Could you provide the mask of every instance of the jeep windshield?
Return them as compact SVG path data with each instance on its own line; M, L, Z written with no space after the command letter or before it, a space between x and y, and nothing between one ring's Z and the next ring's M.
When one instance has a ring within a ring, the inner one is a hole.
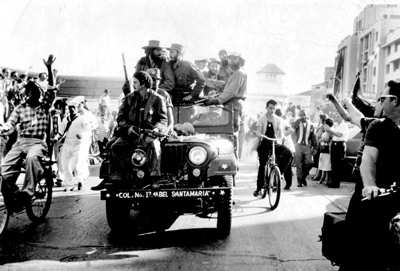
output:
M188 107L178 107L176 112L176 119L178 123L183 123L188 122L192 124L196 127L211 126L224 126L230 124L230 112L225 108L221 106L202 106L195 105Z

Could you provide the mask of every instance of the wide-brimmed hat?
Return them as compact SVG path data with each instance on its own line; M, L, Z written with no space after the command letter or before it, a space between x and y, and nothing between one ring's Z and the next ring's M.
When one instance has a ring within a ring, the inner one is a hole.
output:
M148 45L142 47L143 49L152 48L161 48L159 49L163 48L160 43L160 41L156 40L149 40Z
M67 103L68 106L78 106L80 104L85 102L85 97L83 96L78 96L74 97L68 100Z
M166 48L169 50L175 50L180 52L184 52L183 51L184 48L183 45L175 43L172 43L170 47L171 48Z

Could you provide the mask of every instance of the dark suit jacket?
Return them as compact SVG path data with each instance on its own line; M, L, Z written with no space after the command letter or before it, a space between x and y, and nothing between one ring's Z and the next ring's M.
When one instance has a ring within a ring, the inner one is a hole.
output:
M163 98L153 90L149 90L149 91L145 98L141 97L138 91L131 93L125 97L121 106L120 107L117 119L120 136L126 136L130 126L134 126L146 129L151 129L158 128L162 131L166 129L168 122L166 105Z
M310 121L307 121L308 125L310 125L310 131L309 136L306 140L307 144L312 147L314 148L317 147L316 137L315 133L314 128ZM293 137L294 143L297 143L298 140L300 135L300 124L303 122L299 119L297 119L292 125L294 130ZM305 129L304 132L305 133L306 133Z

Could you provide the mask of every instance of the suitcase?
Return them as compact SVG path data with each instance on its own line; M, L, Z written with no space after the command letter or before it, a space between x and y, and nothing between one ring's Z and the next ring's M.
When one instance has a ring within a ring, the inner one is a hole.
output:
M346 213L344 212L326 212L324 215L323 226L322 224L320 239L322 242L322 255L328 259L334 265L340 265L343 261L346 254L346 247L347 249L346 241L348 240L347 235L348 233L345 221Z

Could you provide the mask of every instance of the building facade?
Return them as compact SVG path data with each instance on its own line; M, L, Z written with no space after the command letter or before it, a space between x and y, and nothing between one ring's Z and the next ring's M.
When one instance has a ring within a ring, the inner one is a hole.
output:
M385 56L384 67L384 83L387 84L391 80L396 80L400 81L400 28L397 29L389 33L386 38L386 43L382 46L383 52Z
M358 72L360 73L361 91L362 95L373 102L384 88L389 78L396 78L396 72L398 72L398 55L396 54L399 49L395 52L397 40L400 34L398 30L400 27L400 5L367 5L354 20L353 30L353 34L345 38L338 46L338 53L336 58L335 93L345 97L350 95ZM336 81L340 79L340 84ZM343 60L339 61L341 57Z

